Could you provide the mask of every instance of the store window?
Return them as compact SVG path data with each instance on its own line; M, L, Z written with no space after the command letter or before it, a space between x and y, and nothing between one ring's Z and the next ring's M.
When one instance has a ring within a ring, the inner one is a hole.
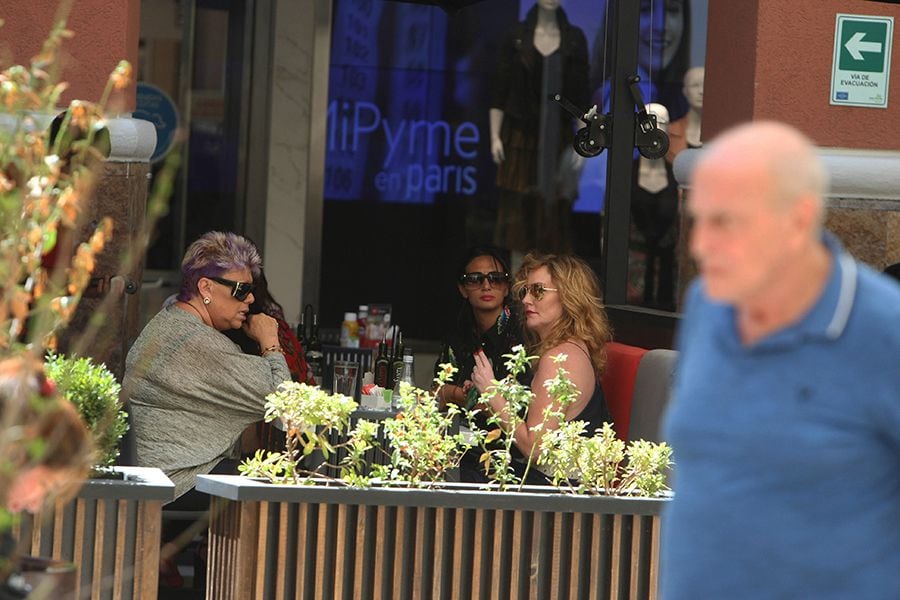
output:
M571 139L581 124L547 96L558 91L581 110L594 103L602 113L610 109L610 9L605 0L479 2L448 16L441 8L384 0L335 0L333 16L322 256L322 273L336 272L365 258L365 268L354 268L352 277L322 280L322 323L338 322L342 313L360 303L393 303L395 321L416 338L440 339L444 320L454 302L455 260L468 245L494 244L510 250L514 264L528 250L574 252L600 270L602 222L606 197L606 153L585 160L572 150ZM704 62L706 1L641 0L638 67L643 98L666 107L658 122L695 140L684 76ZM628 302L669 310L676 309L678 220L676 196L668 160L648 161L635 153L631 231L610 233L630 236ZM553 13L559 34L545 26L545 17Z

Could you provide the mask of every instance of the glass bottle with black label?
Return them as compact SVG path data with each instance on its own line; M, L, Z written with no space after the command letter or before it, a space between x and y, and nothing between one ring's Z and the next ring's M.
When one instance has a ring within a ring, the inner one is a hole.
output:
M388 383L390 376L391 362L387 352L387 345L384 336L379 344L378 354L374 363L373 371L375 384L381 388L388 389Z

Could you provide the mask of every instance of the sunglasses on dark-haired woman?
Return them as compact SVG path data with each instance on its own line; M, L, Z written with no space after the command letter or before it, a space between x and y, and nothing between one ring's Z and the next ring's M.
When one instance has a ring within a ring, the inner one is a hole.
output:
M494 271L488 273L476 272L464 273L459 280L461 284L467 287L472 287L481 286L486 278L490 285L494 286L509 283L509 274L504 272Z

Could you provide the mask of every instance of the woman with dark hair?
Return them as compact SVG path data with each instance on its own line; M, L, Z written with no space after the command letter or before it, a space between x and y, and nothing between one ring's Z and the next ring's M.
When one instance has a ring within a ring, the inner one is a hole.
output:
M293 380L297 382L313 385L317 383L310 370L301 345L293 329L285 318L283 307L274 298L269 291L267 279L262 266L254 280L254 299L249 308L251 315L258 314L265 314L275 319L278 327L278 339ZM263 349L257 341L252 339L243 329L234 329L224 332L230 339L239 345L244 352L250 354L260 355Z
M513 290L523 303L527 354L540 357L531 372L531 390L534 396L524 421L513 431L515 446L523 457L537 456L541 434L532 428L543 422L542 432L558 428L558 422L553 419L545 420L545 410L555 404L544 383L555 376L558 368L565 368L579 393L575 401L564 409L565 421L579 419L587 422L586 430L590 435L605 422L612 422L600 383L600 375L606 362L606 345L611 339L611 331L600 297L599 283L592 269L582 260L573 256L528 254L517 275ZM485 392L497 377L494 367L483 354L476 354L472 381L481 394ZM499 417L504 427L510 426L509 403L498 393L488 399L489 409ZM533 476L527 483L546 483L541 476ZM564 354L567 358L559 364L553 359Z
M130 402L138 465L159 467L175 484L176 499L195 486L195 475L208 473L231 457L237 441L247 426L261 419L264 412L265 396L275 390L280 383L291 378L279 340L277 320L265 314L251 314L250 305L254 300L254 279L260 274L261 260L256 247L247 239L236 234L212 231L203 235L188 248L182 262L182 283L176 302L162 309L145 327L128 353L123 388L124 396ZM222 332L241 327L262 349L259 356L246 354Z
M474 353L483 351L501 377L506 375L503 355L511 353L511 348L522 341L519 320L511 305L509 267L499 249L491 247L474 247L467 252L458 269L457 289L461 299L454 328L448 333L438 363L448 362L458 368L451 382L437 391L442 405L449 403L465 406L473 404L477 393L471 386L471 376L475 364Z

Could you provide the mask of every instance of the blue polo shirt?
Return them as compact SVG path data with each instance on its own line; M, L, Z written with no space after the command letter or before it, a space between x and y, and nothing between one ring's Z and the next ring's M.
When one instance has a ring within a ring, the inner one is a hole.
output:
M900 598L900 285L854 261L829 234L824 240L833 258L828 282L819 300L799 321L745 348L738 336L734 308L708 300L699 281L692 284L679 340L680 353L673 401L665 418L665 435L675 452L674 499L663 516L661 586L663 600L719 598Z

